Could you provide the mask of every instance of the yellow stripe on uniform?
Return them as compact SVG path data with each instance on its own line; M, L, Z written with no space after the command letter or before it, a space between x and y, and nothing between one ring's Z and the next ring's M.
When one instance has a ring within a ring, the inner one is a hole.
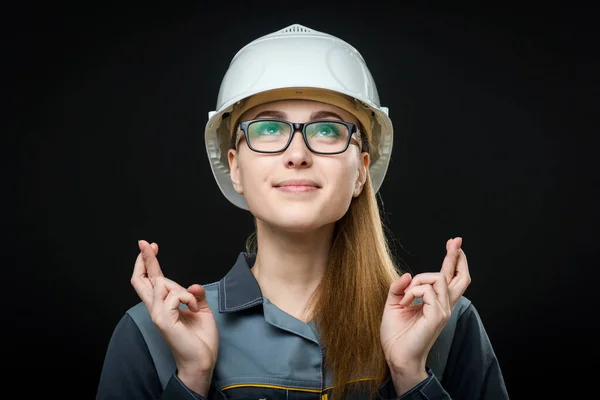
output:
M291 387L275 385L259 384L234 384L236 385L231 385L220 388L223 391L231 389L246 387L266 388L273 389L285 390L305 392L314 393L321 393L331 389L335 386L329 386L322 390L316 389L308 389ZM376 378L363 378L359 379L348 381L348 384L360 382L365 381L376 380ZM328 400L328 396L326 393L322 395L322 400Z
M250 387L265 388L285 390L298 391L314 393L321 393L322 391L318 389L309 389L297 388L282 386L275 385L255 384L237 384L235 385L231 385L221 388L222 391L237 388L246 387Z

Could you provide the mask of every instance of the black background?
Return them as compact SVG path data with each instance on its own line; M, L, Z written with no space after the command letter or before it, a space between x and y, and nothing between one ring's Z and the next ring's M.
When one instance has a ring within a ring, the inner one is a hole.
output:
M4 314L3 368L31 390L64 398L93 398L108 341L118 318L139 300L129 282L139 238L158 242L164 273L184 285L217 281L229 270L252 228L250 215L227 202L216 186L206 156L202 135L208 112L214 109L221 79L233 55L250 40L295 23L336 35L354 45L363 54L376 81L382 105L389 107L395 130L393 158L380 193L385 205L385 221L393 235L397 252L415 273L440 269L446 239L462 235L473 280L466 294L478 308L501 364L511 398L545 398L561 391L583 394L593 385L594 368L583 365L598 356L597 334L590 323L598 316L597 289L598 248L596 242L598 178L595 116L598 109L597 19L595 9L540 9L527 13L521 9L418 9L387 6L379 2L309 3L202 4L195 2L159 7L52 4L22 3L3 12L4 105L7 151L1 163L13 186L4 197L14 201L5 210L5 286L9 302Z

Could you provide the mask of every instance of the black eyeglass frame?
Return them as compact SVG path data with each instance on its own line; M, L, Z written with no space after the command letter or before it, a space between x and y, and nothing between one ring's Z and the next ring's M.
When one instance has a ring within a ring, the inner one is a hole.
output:
M239 122L239 128L244 134L246 143L251 150L259 153L270 154L281 153L287 150L293 139L296 132L301 131L305 144L310 151L316 154L329 155L341 154L347 150L353 138L354 133L358 133L359 131L357 125L340 120L317 120L304 123L294 123L286 120L270 118L261 118ZM258 150L252 147L250 143L248 132L249 125L255 122L267 122L269 121L284 123L288 124L291 128L291 133L287 143L281 150L273 151L268 151ZM330 122L339 123L345 125L349 132L347 142L342 150L335 152L322 152L314 150L310 147L306 133L306 126L317 123L332 123ZM362 151L360 143L357 139L354 139L361 150ZM239 137L236 141L236 148L239 141Z

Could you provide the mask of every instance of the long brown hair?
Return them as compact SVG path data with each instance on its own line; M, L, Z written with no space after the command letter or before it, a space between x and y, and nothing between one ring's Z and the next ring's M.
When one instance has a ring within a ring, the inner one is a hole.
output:
M391 283L403 273L396 265L384 228L381 212L368 174L362 193L352 200L349 210L336 224L326 272L308 305L319 329L321 345L325 350L326 365L334 374L334 386L329 396L340 400L350 391L366 388L373 397L379 385L390 375L380 341L380 329L383 311ZM248 252L257 252L256 233L252 233L245 244ZM363 149L368 148L367 140L363 135Z

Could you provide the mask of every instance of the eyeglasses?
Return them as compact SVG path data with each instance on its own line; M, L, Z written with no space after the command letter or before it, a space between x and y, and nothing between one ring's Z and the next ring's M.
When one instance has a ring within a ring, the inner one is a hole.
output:
M322 154L337 154L345 152L352 140L360 147L359 142L352 136L359 131L357 126L351 123L335 120L322 120L305 123L293 123L285 120L273 119L258 119L241 122L239 127L243 132L250 150L261 153L280 153L287 149L293 139L294 133L298 131L302 132L305 144L313 153Z

